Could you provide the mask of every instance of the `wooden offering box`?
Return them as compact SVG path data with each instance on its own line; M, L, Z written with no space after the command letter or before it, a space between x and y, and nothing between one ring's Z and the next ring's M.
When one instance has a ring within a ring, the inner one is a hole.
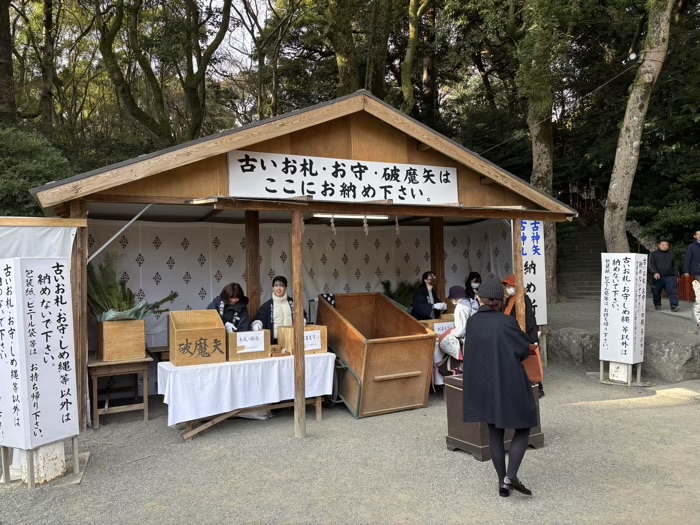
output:
M128 360L143 359L146 357L145 324L145 320L131 320L127 321L111 321L98 323L98 337L97 358L106 362Z
M447 448L451 451L459 449L467 452L480 461L487 461L491 459L489 445L488 427L486 423L463 423L463 375L444 377L445 387L445 396L447 411L448 434L446 438ZM531 429L529 440L529 445L535 448L541 448L544 444L544 436L542 432L540 422L539 400L537 385L533 385L533 392L537 408L537 426ZM508 451L514 430L506 430L505 437L505 447Z
M424 320L420 321L421 323L439 336L448 330L454 327L454 319L449 320L442 318L435 320Z
M218 363L226 361L226 332L217 310L191 310L189 311L171 311L169 315L169 357L173 365L179 366Z
M326 353L328 345L327 326L308 325L304 327L305 335L305 354ZM294 333L293 326L282 326L278 328L278 346L282 349L286 349L289 354L294 354Z
M228 343L228 361L241 361L268 358L271 356L270 342L270 330L263 330L259 331L239 332L227 333Z
M336 309L323 299L319 300L318 322L327 326L329 346L347 368L343 373L339 394L355 417L365 417L427 406L430 382L432 374L435 343L435 334L411 316L392 304L382 293L336 295Z

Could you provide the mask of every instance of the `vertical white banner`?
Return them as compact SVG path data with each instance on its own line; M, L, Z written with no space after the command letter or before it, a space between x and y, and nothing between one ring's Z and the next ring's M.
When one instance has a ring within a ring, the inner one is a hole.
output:
M639 363L643 361L644 347L644 331L646 296L647 256L633 253L602 253L601 303L600 326L600 360L629 364Z
M0 331L0 377L10 376L10 406L6 403L7 386L0 386L0 424L5 432L0 435L0 445L29 450L76 435L79 431L78 423L77 394L69 258L16 258L0 260L3 293L0 314L3 325L11 326L16 330L16 339L5 339L7 346L2 346L2 335ZM10 424L15 432L6 432Z
M547 318L545 254L544 229L542 221L530 220L521 220L522 255L525 290L532 302L536 320L538 325L547 325Z

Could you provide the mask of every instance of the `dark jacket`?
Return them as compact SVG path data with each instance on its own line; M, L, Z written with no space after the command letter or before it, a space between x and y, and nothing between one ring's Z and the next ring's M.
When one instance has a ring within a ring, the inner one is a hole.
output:
M664 252L660 250L658 250L651 253L649 259L649 273L653 274L658 273L663 277L672 276L678 276L678 268L675 262L675 255L669 251Z
M433 287L433 304L429 303L429 293L426 285L424 282L414 294L411 313L412 316L419 320L424 320L436 318L439 318L441 311L432 309L434 304L442 302L437 293L437 289Z
M528 295L524 296L525 301L526 323L526 330L530 343L535 344L539 343L538 332L538 327L532 302ZM509 296L504 307L505 312L511 301L516 301L516 296ZM509 315L517 319L517 313L516 306L515 303Z
M261 321L264 329L270 330L272 344L276 344L278 342L274 337L274 302L272 298L271 299L262 304L256 315L255 320ZM292 297L288 296L287 299L291 310L292 322L294 319L294 301ZM304 321L307 322L307 315L304 310Z
M232 305L224 303L220 296L217 296L207 308L217 310L224 323L232 323L236 331L244 332L250 330L250 320L247 306L250 300L246 297L241 298L236 304Z
M486 422L503 429L520 428L531 428L537 426L537 412L531 385L522 363L529 355L529 342L525 333L521 331L516 319L483 305L476 314L469 319L465 336L464 371L464 422Z
M700 242L695 241L688 246L685 256L684 263L684 272L693 275L700 275Z

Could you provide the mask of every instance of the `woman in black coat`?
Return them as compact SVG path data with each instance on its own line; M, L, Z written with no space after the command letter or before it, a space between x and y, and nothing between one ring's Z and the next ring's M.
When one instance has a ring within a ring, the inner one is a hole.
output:
M273 281L273 294L271 299L262 304L258 311L255 319L251 324L251 328L254 330L266 329L271 331L271 340L272 344L277 344L279 326L289 326L293 325L294 317L294 299L287 295L287 288L288 284L287 279L283 276L276 276ZM307 320L306 313L304 309L304 322L306 325Z
M250 327L248 308L249 299L244 294L242 287L237 283L232 282L228 284L222 289L221 294L214 299L207 308L217 310L228 332L240 331L241 332L248 331Z
M530 491L518 480L517 473L528 445L530 429L537 425L536 407L530 382L521 362L529 356L529 340L514 318L503 314L500 309L504 294L500 280L490 274L482 283L479 289L479 310L468 322L465 337L464 370L464 422L487 422L489 431L489 442L492 460L499 479L499 495L508 497L512 488L530 496ZM504 439L505 429L516 429L511 441L508 466L506 471Z

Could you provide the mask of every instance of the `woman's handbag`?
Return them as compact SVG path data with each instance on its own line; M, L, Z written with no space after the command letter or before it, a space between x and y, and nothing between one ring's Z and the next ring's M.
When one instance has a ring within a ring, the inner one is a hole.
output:
M535 344L530 344L530 356L522 362L529 379L533 383L542 383L544 376L543 367L540 352L539 345Z
M459 359L456 358L446 353L445 357L436 364L438 371L443 377L453 375L458 375L462 374L463 355L460 341L455 337L451 335L453 328L441 334L438 345L444 353L445 344L451 347L456 344L456 348L449 348L453 354L459 355Z

